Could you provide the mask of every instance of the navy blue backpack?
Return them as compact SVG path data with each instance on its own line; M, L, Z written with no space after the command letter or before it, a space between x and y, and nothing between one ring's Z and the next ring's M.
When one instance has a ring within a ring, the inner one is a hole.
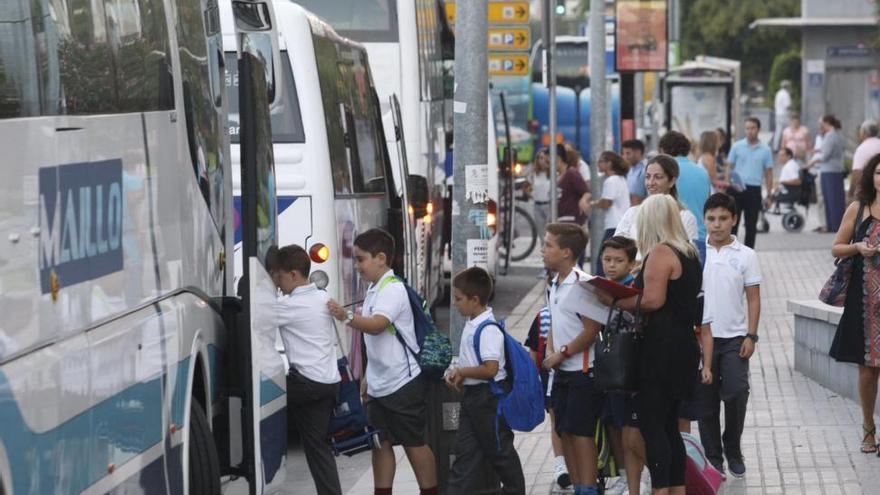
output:
M498 327L504 337L504 349L506 360L505 368L512 385L510 392L505 392L499 384L494 381L490 381L490 387L492 391L499 399L496 417L503 417L512 430L523 432L530 432L544 421L545 414L544 407L544 394L539 373L532 358L523 346L505 331L503 322L487 320L476 327L474 338L474 348L479 364L484 363L480 354L480 339L482 331L490 325Z

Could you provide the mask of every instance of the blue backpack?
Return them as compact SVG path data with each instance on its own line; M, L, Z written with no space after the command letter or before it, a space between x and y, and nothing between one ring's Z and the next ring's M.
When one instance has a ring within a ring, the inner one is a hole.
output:
M392 322L390 330L409 353L415 357L422 371L422 375L430 379L441 380L452 359L452 346L447 336L439 332L429 312L426 302L416 290L397 277L387 277L382 282L377 290L381 290L390 283L395 282L402 283L406 290L413 317L416 340L419 347L419 352L415 352L406 342Z
M480 340L482 331L490 325L498 327L504 337L504 349L506 360L505 368L507 372L508 379L512 378L512 386L509 393L504 391L499 384L494 381L490 381L490 387L492 391L499 399L496 417L503 417L512 430L524 432L530 432L544 421L545 414L544 407L544 394L539 373L532 358L523 346L505 331L503 322L487 320L476 327L474 338L474 348L479 364L483 363L480 351Z

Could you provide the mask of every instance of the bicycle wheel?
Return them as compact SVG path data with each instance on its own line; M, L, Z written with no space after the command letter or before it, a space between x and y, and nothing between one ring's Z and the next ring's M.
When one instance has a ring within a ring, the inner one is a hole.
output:
M537 243L537 235L536 226L531 214L520 206L515 206L515 221L516 225L513 226L510 242L510 257L511 261L520 261L528 257L534 249Z

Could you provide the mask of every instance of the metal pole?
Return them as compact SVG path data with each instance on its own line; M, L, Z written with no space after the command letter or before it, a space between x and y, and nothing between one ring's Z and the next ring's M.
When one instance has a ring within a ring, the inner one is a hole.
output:
M601 183L598 176L597 163L599 155L606 149L607 115L607 86L605 60L605 25L604 16L605 4L604 0L591 0L590 4L589 33L589 59L591 95L590 102L590 149L591 153L590 160L591 188L594 198L600 194ZM599 211L594 209L591 214L589 221L591 261L593 273L597 270L601 245L601 238L604 231L602 223L602 216Z
M549 146L550 178L551 185L550 202L550 222L555 222L558 216L557 193L557 167L556 137L558 130L557 113L556 57L556 17L553 0L543 0L544 10L543 14L547 16L547 21L543 24L547 27L544 39L546 57L548 97L549 101L549 131L550 137Z
M454 176L452 214L452 249L453 275L465 268L476 265L487 269L488 240L491 235L487 224L488 174L497 172L488 170L488 135L487 131L488 75L487 35L488 29L488 1L464 1L457 4L455 55L455 79L453 127L455 131ZM459 348L460 339L465 320L457 311L451 311L449 335L456 353Z

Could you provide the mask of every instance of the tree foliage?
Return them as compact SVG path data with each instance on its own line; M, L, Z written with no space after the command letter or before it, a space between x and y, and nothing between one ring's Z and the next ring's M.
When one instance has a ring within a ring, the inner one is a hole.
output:
M800 51L790 51L776 56L771 67L768 90L767 95L775 95L783 80L789 80L792 84L790 92L792 100L791 108L800 109L801 93L801 67L802 63ZM773 102L772 98L768 98L767 102L772 108Z
M683 60L687 60L701 54L716 56L742 61L743 82L755 80L767 83L770 75L769 71L777 54L800 50L800 32L796 29L772 27L748 28L755 19L774 17L796 17L800 15L800 0L681 0L682 13L681 26L681 44Z

